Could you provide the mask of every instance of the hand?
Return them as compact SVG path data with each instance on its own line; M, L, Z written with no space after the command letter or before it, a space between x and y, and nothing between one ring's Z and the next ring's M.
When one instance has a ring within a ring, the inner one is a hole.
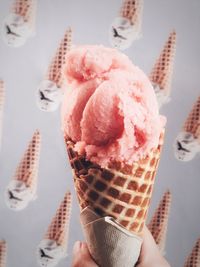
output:
M93 260L91 257L86 243L78 241L77 241L74 246L73 251L73 257L72 266L70 267L98 267L98 266Z
M145 225L143 235L143 241L142 248L138 263L136 266L139 267L170 267L169 263L163 258L151 234L147 227ZM98 266L92 259L89 253L86 242L84 243L77 241L75 244L73 252L73 260L72 267L98 267Z
M169 264L161 254L154 240L152 235L146 226L145 225L143 232L143 242L141 252L138 263L136 266L139 267L170 267L170 265Z

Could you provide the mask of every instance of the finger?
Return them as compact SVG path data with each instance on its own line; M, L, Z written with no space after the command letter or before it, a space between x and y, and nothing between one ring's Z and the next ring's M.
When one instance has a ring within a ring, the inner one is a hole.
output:
M73 256L72 267L98 267L91 257L91 256L88 249L87 244L83 242L77 241L74 246L73 251Z
M146 226L145 224L143 231L143 249L145 252L150 251L152 254L152 252L160 254L158 253L160 253L157 245L150 231L149 230Z
M158 266L163 267L169 267L169 265L162 255L161 254L155 241L151 233L147 227L145 225L143 232L143 241L142 248L138 264L137 266L140 267L144 267L148 266L149 267L154 267Z

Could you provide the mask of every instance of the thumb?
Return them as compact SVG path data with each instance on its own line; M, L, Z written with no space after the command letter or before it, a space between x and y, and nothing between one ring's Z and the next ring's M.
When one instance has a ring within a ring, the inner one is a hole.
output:
M70 267L98 267L91 257L91 256L88 249L87 244L83 242L77 241L74 246L73 251L73 257L72 266Z
M137 267L157 267L155 266L164 267L170 267L170 265L169 264L161 254L156 243L152 235L146 226L145 225L143 232L143 241L142 248L139 260Z

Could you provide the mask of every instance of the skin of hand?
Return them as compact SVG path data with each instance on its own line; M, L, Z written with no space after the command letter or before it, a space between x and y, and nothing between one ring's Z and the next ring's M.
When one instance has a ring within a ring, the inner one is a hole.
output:
M170 267L169 263L164 259L159 250L150 232L146 226L144 227L143 236L143 242L140 257L138 263L135 267ZM86 243L78 241L77 241L74 246L73 253L73 259L72 266L70 267L98 267L98 265L93 261L91 257Z
M141 252L138 263L136 266L139 267L170 267L170 265L169 264L161 254L154 240L152 235L146 226L145 225L143 232L143 242Z
M98 267L98 266L93 260L91 257L86 243L78 241L77 241L74 246L73 251L73 255L72 266L70 267Z

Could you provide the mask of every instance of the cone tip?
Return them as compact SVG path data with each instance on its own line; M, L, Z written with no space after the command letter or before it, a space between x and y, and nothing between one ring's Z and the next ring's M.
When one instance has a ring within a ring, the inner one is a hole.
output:
M193 259L195 253L195 257L196 255L200 255L200 237L199 237L193 247L187 259L186 260L186 264L185 262L186 265L184 266L189 266L187 265L190 260L191 262L191 259Z
M67 31L68 33L72 33L72 27L70 26L68 26Z
M172 195L172 194L169 188L165 191L164 195L169 196L171 199Z
M33 136L37 136L41 138L41 133L39 129L36 129L33 135Z
M164 207L166 203L168 203L167 206L169 206L171 204L172 200L172 195L169 189L167 189L163 195L162 200L161 198L161 203L163 203Z
M174 44L176 41L177 37L177 33L175 29L174 29L170 32L169 36L168 41L173 40L174 40Z
M67 190L65 195L65 199L66 197L71 203L72 199L72 195L70 190Z
M0 78L0 86L2 89L5 85L5 84L4 80Z
M6 250L7 247L7 243L5 239L0 239L0 246L6 247L5 248Z

